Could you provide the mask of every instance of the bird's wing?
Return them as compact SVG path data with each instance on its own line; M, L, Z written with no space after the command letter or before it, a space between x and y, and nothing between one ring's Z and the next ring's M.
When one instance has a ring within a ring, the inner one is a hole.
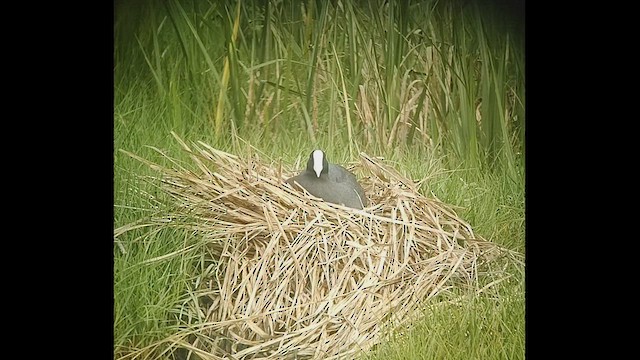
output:
M334 164L330 164L329 173L329 178L333 181L339 183L348 182L352 182L356 180L355 176L351 173L345 168L340 165Z

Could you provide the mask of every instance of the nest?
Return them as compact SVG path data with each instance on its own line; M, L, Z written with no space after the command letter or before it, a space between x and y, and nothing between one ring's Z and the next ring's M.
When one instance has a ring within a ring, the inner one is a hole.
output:
M175 200L175 213L169 214L163 226L183 226L193 230L206 245L206 258L209 269L200 275L193 291L198 300L192 304L201 321L171 341L171 349L180 348L203 359L306 358L336 358L351 357L381 341L389 331L420 316L438 294L457 288L477 286L479 268L499 257L519 261L512 252L475 236L470 225L458 217L451 207L434 198L425 197L417 191L416 185L380 160L361 153L359 161L348 166L358 177L371 205L363 211L329 203L285 185L284 180L296 174L295 169L283 169L282 165L265 164L255 152L243 158L221 151L201 142L190 146L178 139L196 166L197 171L187 170L166 155L176 165L171 168L163 167L129 153L160 172L164 190Z

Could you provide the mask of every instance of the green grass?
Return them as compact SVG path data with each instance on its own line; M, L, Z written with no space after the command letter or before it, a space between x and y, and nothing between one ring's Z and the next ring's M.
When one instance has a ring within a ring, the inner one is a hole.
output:
M289 164L304 158L313 147L323 147L334 162L355 161L358 151L390 159L400 171L423 183L420 190L458 207L458 214L472 225L476 234L524 253L524 53L522 40L477 5L446 1L355 2L243 2L236 20L237 2L193 2L169 0L162 2L117 2L114 29L114 146L157 161L165 162L150 146L169 151L172 156L182 156L170 130L187 140L201 140L224 150L242 155L249 143L275 159ZM151 234L145 227L120 235L114 249L114 347L117 359L176 333L189 288L194 281L200 254L197 239L180 229ZM390 339L362 357L372 359L524 359L524 275L520 274L475 297L465 293L459 303L430 308L423 319L402 334L390 333ZM168 201L148 176L154 173L145 166L116 150L114 157L114 228L164 214ZM230 63L224 90L224 59ZM237 38L232 42L234 24L238 24Z
M390 341L382 343L362 358L371 360L378 359L515 359L524 358L524 298L523 279L514 279L512 283L498 286L494 292L466 299L458 303L434 307L425 312L423 319L404 331L395 332L390 337Z

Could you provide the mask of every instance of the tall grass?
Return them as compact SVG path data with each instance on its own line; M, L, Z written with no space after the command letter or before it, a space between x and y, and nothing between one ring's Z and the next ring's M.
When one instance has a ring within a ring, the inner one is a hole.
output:
M129 150L147 158L155 155L148 145L164 149L178 149L169 132L238 153L249 144L286 163L302 163L310 147L323 147L334 162L353 160L358 151L387 157L415 179L424 180L421 189L461 208L460 213L482 235L517 250L524 250L524 45L520 35L499 23L500 14L491 13L475 2L441 1L297 1L191 1L165 0L160 2L116 1L114 32L114 148ZM179 325L180 306L191 283L198 254L197 240L184 233L147 233L144 227L119 236L114 250L115 344L117 358L172 334ZM114 155L115 228L164 212L165 200L154 183L147 178L151 171L116 151ZM503 323L516 334L506 338L515 353L521 346L524 305L518 300L493 312L494 302L485 296L456 310L447 308L435 313L413 334L445 337L463 330L445 322L448 315L465 316L469 323L487 324L473 315L487 313L491 324ZM486 335L475 346L462 337L456 337L438 347L427 343L428 358L503 358L499 353L481 357L479 351L499 351ZM502 286L499 294L517 299L522 293L520 278L513 286ZM407 336L378 349L379 359L400 349ZM472 346L468 352L451 353L453 347Z
M516 168L521 162L524 113L524 74L522 41L501 32L481 17L476 5L457 6L458 2L428 2L424 3L372 1L362 7L351 2L307 2L294 5L281 2L251 3L194 3L168 0L165 7L145 9L138 31L132 31L136 47L123 40L116 49L116 58L127 59L116 72L118 84L125 82L124 75L139 71L154 81L158 97L167 98L169 104L185 104L172 111L177 120L185 110L212 119L214 135L224 138L233 128L241 135L257 130L277 134L286 129L304 134L313 142L324 135L349 134L350 143L366 149L381 151L392 146L437 146L479 166Z

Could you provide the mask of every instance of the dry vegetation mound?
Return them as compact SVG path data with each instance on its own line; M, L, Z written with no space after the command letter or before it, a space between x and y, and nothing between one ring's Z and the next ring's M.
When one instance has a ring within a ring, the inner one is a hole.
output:
M358 176L371 205L362 211L320 201L307 194L297 192L283 182L295 173L295 169L286 169L274 162L264 163L256 152L243 158L217 150L202 142L190 145L178 139L199 171L188 170L166 155L176 165L171 168L163 167L131 154L160 172L164 190L175 200L176 210L162 226L184 226L196 231L202 241L207 243L205 257L210 269L202 273L193 292L197 309L190 310L204 320L172 338L165 353L181 347L203 359L235 358L329 358L350 357L382 340L384 329L405 325L436 300L435 295L464 287L478 288L478 276L483 274L482 266L490 262L521 262L521 256L477 237L470 226L456 215L450 206L419 193L414 182L406 178L380 160L361 153L359 161L347 167ZM496 280L509 274L497 274Z

